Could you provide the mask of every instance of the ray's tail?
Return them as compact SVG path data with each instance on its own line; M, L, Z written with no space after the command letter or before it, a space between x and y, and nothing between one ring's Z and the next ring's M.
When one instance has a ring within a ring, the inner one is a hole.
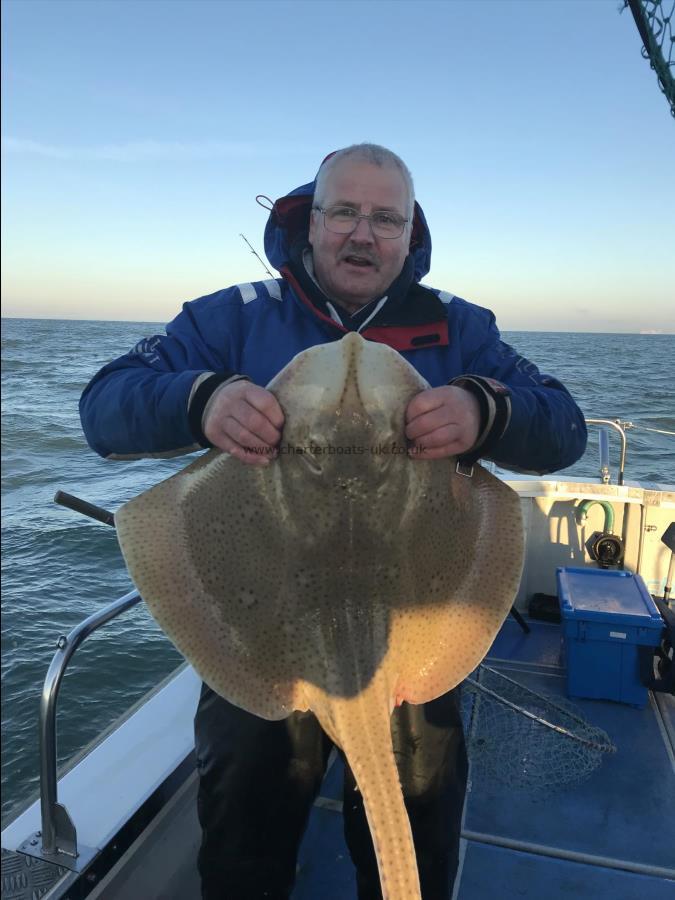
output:
M319 688L306 684L304 692L309 706L330 738L342 748L362 795L378 864L383 900L421 900L418 871L411 829L404 802L392 747L389 693L382 673L378 672L371 683L355 697L346 699L330 697Z

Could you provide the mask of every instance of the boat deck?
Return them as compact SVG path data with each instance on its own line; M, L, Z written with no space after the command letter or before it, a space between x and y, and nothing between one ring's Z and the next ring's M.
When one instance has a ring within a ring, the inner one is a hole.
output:
M471 772L464 811L460 863L452 900L483 900L496 896L501 900L560 900L571 897L593 900L674 900L675 889L675 697L652 694L645 709L605 701L574 700L586 720L604 730L617 748L587 780L544 794L495 786ZM100 782L100 771L122 771L127 803L139 794L139 770L150 770L160 748L170 755L157 761L160 771L174 771L176 758L182 760L192 739L192 715L200 680L186 668L146 702L60 782L59 795L74 816L84 846L108 846L108 817L99 817L97 808L112 809L120 786ZM196 900L200 895L196 858L200 835L196 812L197 774L194 770L101 880L92 879L89 900L141 897L151 900ZM343 837L341 808L342 766L335 753L301 846L294 900L353 900L356 895L354 871ZM565 697L565 671L560 662L560 627L530 620L531 633L526 635L511 617L504 624L485 662L534 690ZM3 847L13 848L39 826L39 803L34 803L3 832ZM2 851L12 897L32 897L32 890L20 888L35 866ZM147 717L163 722L168 730L160 742L147 740ZM60 893L49 896L70 896L71 875L64 870ZM21 862L21 884L12 873L11 864ZM92 805L88 799L95 788L98 803ZM171 715L163 712L166 703L171 705Z
M546 795L535 795L508 788L486 787L471 778L465 806L459 870L452 900L480 900L497 895L503 900L562 900L569 897L620 900L671 900L675 895L675 697L653 694L644 710L613 702L574 700L586 719L605 730L618 749L586 781ZM341 801L342 765L337 757L327 774L301 848L298 879L292 900L345 900L356 895L353 869L342 833ZM560 663L560 630L558 625L529 621L531 632L527 636L512 618L507 619L485 662L533 689L565 697L565 672Z

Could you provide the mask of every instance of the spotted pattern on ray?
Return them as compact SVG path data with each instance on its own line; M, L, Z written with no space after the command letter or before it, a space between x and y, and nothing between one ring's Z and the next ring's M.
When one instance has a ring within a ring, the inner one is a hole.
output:
M189 467L122 507L116 517L119 540L132 578L161 627L209 685L240 707L268 719L282 719L293 710L311 709L348 758L364 798L386 900L413 900L420 895L413 846L392 752L389 720L393 703L429 701L457 685L481 661L513 602L522 568L523 536L518 497L507 486L477 466L471 480L455 473L453 460L413 461L405 454L404 413L409 400L428 385L397 352L350 333L340 341L301 352L269 385L286 414L281 454L266 468L247 466L219 451L211 451ZM290 452L315 445L321 452Z

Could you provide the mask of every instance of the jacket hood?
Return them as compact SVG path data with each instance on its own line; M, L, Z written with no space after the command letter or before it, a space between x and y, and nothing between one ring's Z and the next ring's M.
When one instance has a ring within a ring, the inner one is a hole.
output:
M274 202L264 231L264 245L266 256L273 267L279 271L289 263L291 246L300 240L306 241L308 237L309 219L314 192L315 180L295 189ZM410 252L414 261L414 279L417 283L429 272L431 260L431 237L422 208L415 202Z

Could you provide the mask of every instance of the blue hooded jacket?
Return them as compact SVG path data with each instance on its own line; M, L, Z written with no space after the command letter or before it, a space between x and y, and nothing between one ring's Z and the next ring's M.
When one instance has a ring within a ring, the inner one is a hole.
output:
M103 367L87 386L79 403L83 430L91 448L104 457L127 458L176 455L206 446L190 408L198 388L211 373L221 374L220 382L236 373L263 387L302 349L342 338L348 329L335 321L306 294L291 263L291 247L306 234L315 182L301 186L275 203L265 230L265 250L270 263L283 277L233 286L184 304L181 313L166 326L166 334L143 339L127 354ZM508 397L508 414L487 456L509 469L546 473L569 466L581 456L587 443L584 417L565 388L502 341L491 312L448 293L419 284L430 270L431 237L421 208L416 202L410 253L403 268L413 273L411 286L396 304L385 303L380 312L359 331L364 338L388 344L400 352L433 388L470 375L488 391Z

